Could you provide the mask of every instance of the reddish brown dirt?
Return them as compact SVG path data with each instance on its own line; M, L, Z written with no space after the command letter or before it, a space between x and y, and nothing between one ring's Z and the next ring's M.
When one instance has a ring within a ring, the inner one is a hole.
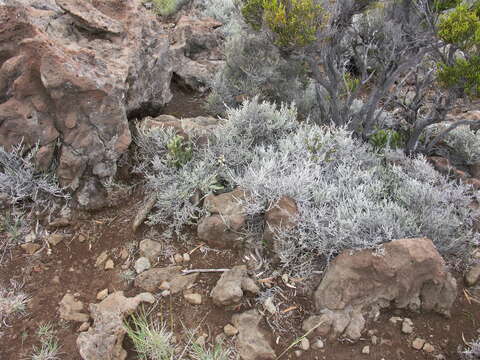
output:
M145 196L140 188L131 193L119 197L117 206L105 209L94 214L76 213L72 225L61 231L71 235L71 239L53 247L50 255L44 250L33 256L28 256L19 248L15 249L12 260L0 267L0 285L7 285L11 279L25 284L23 290L31 296L27 313L23 318L9 319L9 325L0 341L0 360L24 360L39 342L35 333L39 325L49 322L54 323L61 345L62 359L81 360L75 344L79 323L59 321L58 303L67 292L77 293L80 300L87 304L96 302L96 292L108 287L110 291L124 290L129 296L141 292L121 278L121 266L124 261L120 257L120 251L132 242L136 244L144 238L160 238L163 229L154 227L158 235L153 235L150 227L144 225L134 234L131 229L131 223ZM457 348L464 345L463 340L469 341L479 336L480 322L480 303L466 301L460 274L455 274L460 285L457 299L449 319L433 314L415 314L394 311L383 313L378 321L368 325L368 329L374 332L381 343L373 346L366 332L364 338L353 344L336 340L325 340L325 349L302 353L300 358L307 360L319 359L332 360L363 359L407 360L434 359L436 355L443 354L447 360L457 359ZM195 306L185 303L182 294L161 299L153 312L170 324L179 340L185 339L185 328L196 329L198 334L206 333L211 344L234 314L257 306L254 297L247 297L236 307L221 308L214 305L208 295L220 276L218 273L202 273L198 279L193 291L203 294L203 305ZM297 283L297 289L286 287L280 279L275 279L274 284L280 286L283 295L278 297L281 316L266 316L263 325L270 335L278 356L296 339L302 335L301 326L302 320L312 312L311 295L302 289L302 282ZM229 268L243 262L243 253L234 251L203 252L198 249L191 254L190 268ZM201 97L191 102L192 97L176 94L173 103L164 111L180 117L197 116L205 113L199 106ZM401 334L400 326L387 321L393 315L411 317L415 329L412 335ZM170 245L179 253L188 252L196 248L199 242L192 230L188 242L172 241ZM94 265L96 258L107 249L116 266L113 270L96 269ZM430 354L412 349L411 342L416 337L421 337L435 346L435 352ZM129 350L129 359L138 359L127 340L125 344ZM281 359L296 359L293 349L284 354ZM370 344L370 355L362 355L362 347ZM166 259L155 266L164 266L172 263ZM87 237L84 242L79 242L79 234ZM480 300L480 291L473 293ZM296 309L282 313L292 307Z

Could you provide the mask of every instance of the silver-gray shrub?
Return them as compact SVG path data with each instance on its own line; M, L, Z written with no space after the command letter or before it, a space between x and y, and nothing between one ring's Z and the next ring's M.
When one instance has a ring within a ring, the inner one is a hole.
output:
M58 184L55 176L47 172L38 171L35 166L34 157L35 159L36 148L27 151L21 144L15 146L9 151L0 146L0 192L7 194L11 202L14 204L27 201L31 201L37 204L44 203L55 198L68 198L68 196Z
M460 357L460 360L480 360L480 338L479 338L470 343L468 348L463 350L459 353Z
M298 225L293 231L281 233L277 240L280 244L279 256L286 269L298 274L304 274L312 271L314 259L323 257L327 259L345 249L356 249L373 248L384 242L400 238L425 236L431 238L440 252L451 259L463 256L473 244L472 223L472 214L468 206L471 200L466 187L450 182L435 170L421 157L413 159L403 157L401 166L385 163L383 157L373 152L370 147L357 141L343 128L320 127L313 125L304 125L294 135L281 139L276 146L254 148L255 157L244 171L234 176L236 184L249 190L251 196L246 210L252 219L261 215L281 196L286 195L296 200L299 208ZM261 239L261 233L256 233L257 238Z
M279 50L272 45L265 33L254 33L245 28L245 24L240 24L226 42L224 51L225 55L225 63L221 70L216 74L211 84L211 93L208 99L209 108L215 113L224 113L226 107L237 106L243 98L252 98L257 95L261 99L279 103L286 102L295 102L300 113L306 116L316 110L316 94L313 85L307 77L304 66L300 62L292 60L287 61L281 57Z
M176 135L172 129L159 128L151 130L147 130L141 126L138 127L135 142L137 146L137 167L136 171L145 175L148 188L156 194L157 200L154 213L149 219L152 224L163 224L169 226L178 233L187 225L194 224L203 211L192 199L197 193L208 194L220 186L220 182L232 183L231 177L232 171L241 171L251 162L253 153L252 149L258 146L272 143L292 132L298 125L296 119L297 115L295 107L283 105L278 109L275 105L265 102L259 103L256 98L251 101L247 101L241 108L233 109L227 109L227 119L223 120L212 134L208 146L198 146L195 137L191 138L190 145L193 149L191 160L179 168L173 167L168 157L167 143Z
M211 135L209 145L202 147L196 146L191 161L180 169L172 168L162 155L165 151L165 144L173 134L160 130L144 133L137 140L142 152L142 144L157 143L158 149L152 152L154 146L150 145L148 151L159 154L149 158L148 184L158 197L156 212L149 218L152 223L170 224L177 231L187 224L193 223L202 210L193 205L189 198L199 189L205 195L220 181L247 189L250 194L246 207L248 218L253 219L245 235L261 244L262 228L257 221L276 200L285 195L294 198L299 208L298 224L292 231L280 233L277 240L280 245L278 254L286 270L298 274L310 273L317 258L327 259L346 249L374 248L387 241L400 238L425 236L431 238L440 252L451 259L462 258L476 239L471 230L473 214L468 205L471 200L468 187L451 182L432 168L423 157L409 158L400 153L392 164L384 154L376 152L367 144L353 138L350 132L342 127L318 126L307 121L299 124L294 106L281 106L278 110L275 104L260 102L255 98L237 109L228 109L227 117Z
M471 165L480 161L480 133L472 131L468 125L462 125L464 126L459 126L450 131L443 139L441 143L436 146L432 151L448 158L455 164ZM427 139L431 139L438 135L443 130L447 128L450 124L437 124L427 128L425 132Z

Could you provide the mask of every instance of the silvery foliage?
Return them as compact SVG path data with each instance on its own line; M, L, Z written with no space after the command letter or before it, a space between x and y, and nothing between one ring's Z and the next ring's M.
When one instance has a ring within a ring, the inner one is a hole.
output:
M238 6L238 1L234 0L204 0L199 3L199 5L202 9L202 15L213 18L222 23L223 23L221 30L226 37L227 37L239 31L240 31L241 24L239 20L240 18Z
M172 168L164 158L166 142L174 134L163 129L141 134L137 142L142 150L143 144L158 143L149 146L152 155L147 176L149 185L158 197L156 213L149 219L153 223L171 224L178 232L185 225L193 222L201 211L188 200L198 188L206 195L218 181L247 189L250 195L245 205L249 221L247 236L260 242L263 230L262 216L281 196L289 196L297 202L299 213L296 227L288 232L280 231L277 237L279 248L278 254L285 270L299 275L311 273L316 259L328 259L346 249L374 248L384 242L405 237L430 237L443 255L463 256L475 239L471 231L473 215L468 206L471 200L466 187L451 182L432 168L423 157L409 158L400 153L388 157L373 151L369 145L354 139L344 127L319 126L306 121L301 124L296 120L297 114L294 106L283 106L278 109L273 104L262 102L255 98L237 109L228 108L227 117L213 133L207 146L195 148L193 159L181 169Z
M28 201L32 201L37 205L42 204L55 198L68 198L68 196L59 186L56 179L53 175L46 172L41 172L36 169L34 161L37 147L27 151L22 144L14 146L9 152L0 146L0 192L7 194L13 204Z
M222 183L231 183L231 175L232 171L240 172L251 162L253 154L251 150L257 146L270 143L294 130L297 125L295 120L297 116L295 107L289 106L282 106L278 110L275 105L266 102L260 103L256 99L246 102L240 109L227 108L227 117L212 134L208 146L197 146L194 137L190 144L193 148L193 155L191 160L180 168L174 168L168 158L167 144L175 134L172 129L159 128L151 130L147 130L139 126L135 142L138 146L137 157L138 164L136 171L145 174L147 181L147 186L158 196L154 214L149 219L150 223L167 225L178 234L187 225L193 224L204 214L201 208L191 200L199 191L203 194L210 193Z
M475 341L474 341L469 344L469 348L464 350L460 352L460 359L463 360L480 360L480 338Z
M242 98L251 98L257 95L262 99L279 103L286 102L295 102L299 113L305 116L314 112L316 108L316 93L313 83L307 78L304 67L297 61L287 61L281 57L279 50L273 45L265 33L256 33L249 30L244 23L240 25L234 33L229 36L225 44L225 63L221 70L216 74L211 84L212 91L208 101L210 109L217 113L223 113L226 107L239 105Z
M294 134L279 140L275 146L257 147L254 151L255 157L246 170L233 178L238 185L249 190L251 197L247 206L247 214L253 218L262 214L283 195L294 198L299 208L298 225L293 231L280 233L277 239L280 249L278 255L285 268L297 274L308 274L313 268L314 259L321 257L329 258L345 249L356 249L373 248L384 242L400 238L425 236L431 238L441 254L458 256L466 253L473 240L471 231L472 215L468 207L470 200L465 187L450 182L435 170L421 157L410 159L403 157L401 166L384 163L383 158L370 150L369 146L354 140L344 128L320 127L308 124L303 126ZM259 232L256 238L262 238Z
M480 161L480 134L471 130L469 126L465 125L451 130L443 139L442 144L437 145L434 151L439 154L448 158L456 164L463 164L470 165ZM432 139L451 124L438 124L428 127L425 132L427 139Z

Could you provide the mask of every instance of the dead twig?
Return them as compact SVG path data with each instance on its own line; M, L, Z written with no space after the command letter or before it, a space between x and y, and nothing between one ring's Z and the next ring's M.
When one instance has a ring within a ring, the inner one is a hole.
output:
M182 270L183 275L189 274L192 273L206 273L221 272L225 272L231 270L229 269L193 269L189 270Z

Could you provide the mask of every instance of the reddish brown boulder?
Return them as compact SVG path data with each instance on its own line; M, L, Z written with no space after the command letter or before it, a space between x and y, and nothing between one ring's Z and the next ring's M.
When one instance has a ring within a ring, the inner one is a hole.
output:
M296 202L291 197L283 196L265 212L265 228L263 237L267 244L272 247L274 253L279 254L279 245L276 236L279 232L293 229L296 225L296 219L299 213Z
M77 191L86 178L94 177L99 180L113 176L116 171L116 162L120 155L128 149L131 139L126 115L147 108L159 108L172 98L169 87L172 73L168 39L154 16L143 8L140 0L124 1L101 0L93 2L85 0L48 0L41 2L30 0L19 2L8 0L0 3L0 145L8 149L22 141L28 149L39 142L40 148L37 158L37 165L42 169L48 168L55 154L59 154L57 174L62 185ZM96 192L99 181L94 181L83 187L84 206L97 208L102 202L97 199L90 205L88 200L92 191Z
M423 238L397 240L384 244L380 251L365 250L357 252L346 251L339 255L330 265L322 281L313 296L317 310L323 314L309 320L303 325L307 328L322 322L319 328L324 333L332 328L337 337L343 333L350 338L358 339L365 324L365 314L377 314L380 309L391 306L402 309L434 311L448 316L456 296L457 288L455 280L448 271L443 260L430 239Z

